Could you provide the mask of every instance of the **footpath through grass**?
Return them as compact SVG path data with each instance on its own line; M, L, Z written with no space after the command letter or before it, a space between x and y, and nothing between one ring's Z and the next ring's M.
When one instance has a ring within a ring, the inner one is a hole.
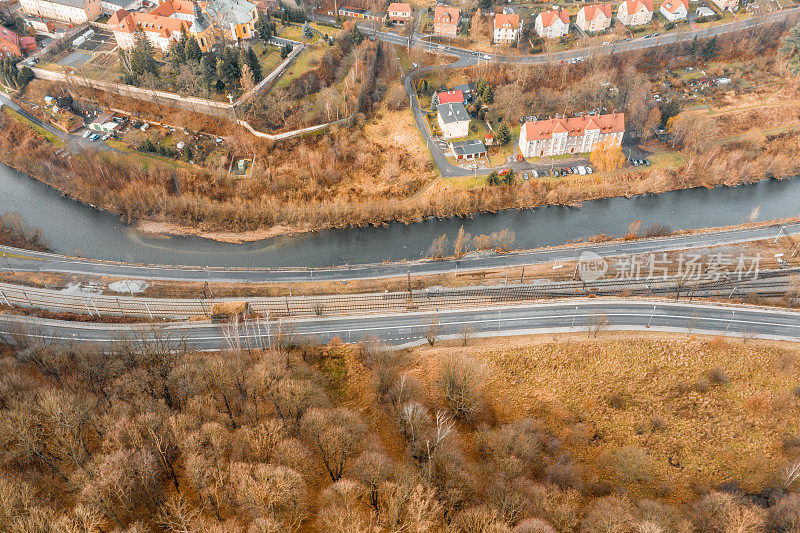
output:
M65 145L64 141L58 136L30 120L14 110L7 106L3 106L3 112L7 115L28 127L44 138L56 147L63 148Z

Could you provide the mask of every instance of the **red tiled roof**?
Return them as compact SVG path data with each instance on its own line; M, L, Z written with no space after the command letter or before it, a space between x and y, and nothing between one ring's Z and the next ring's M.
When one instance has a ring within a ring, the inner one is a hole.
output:
M176 13L191 15L193 14L193 3L187 0L166 0L160 4L149 13L153 15L168 17Z
M653 12L653 4L652 0L626 0L623 2L626 6L627 14L633 14L640 10L641 6L644 6L649 12Z
M596 19L601 14L610 20L612 13L612 8L610 3L605 3L601 4L592 4L584 6L582 9L584 13L584 17L586 21L592 21Z
M7 28L3 26L0 26L0 38L11 43L18 48L20 45L20 39L18 35L14 31Z
M518 28L520 24L520 18L519 14L505 14L499 13L494 16L494 29L507 28Z
M434 23L457 23L459 19L460 13L458 8L442 6L436 6L434 14Z
M560 10L556 10L544 11L540 13L541 18L543 27L551 27L558 18L565 24L569 24L569 13L567 9Z
M666 0L661 6L666 9L669 13L674 13L682 5L688 10L689 5L688 4L688 0Z
M609 133L624 132L624 113L612 113L603 115L588 115L563 119L559 118L526 122L524 126L527 140L539 140L551 138L554 133L568 132L568 136L582 136L586 130L599 129L601 133Z
M456 103L463 103L464 101L463 92L460 90L453 90L455 91L441 92L437 94L438 102L439 104Z
M411 13L412 10L410 4L406 3L400 3L394 2L389 4L387 11L390 12L394 12Z
M20 42L22 47L25 51L29 52L37 50L37 46L35 37L31 36L24 36L20 38Z

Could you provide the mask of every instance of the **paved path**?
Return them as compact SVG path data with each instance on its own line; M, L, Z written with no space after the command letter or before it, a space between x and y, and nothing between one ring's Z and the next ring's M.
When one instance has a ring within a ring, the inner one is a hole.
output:
M22 250L0 245L0 270L52 272L106 276L133 279L151 279L205 282L278 283L324 281L337 281L427 275L480 270L577 260L582 252L590 250L604 257L649 253L724 245L775 238L780 235L800 235L800 223L784 225L777 224L758 228L731 229L686 235L596 244L571 245L554 248L522 251L499 255L437 261L421 260L417 261L320 268L259 269L207 268L188 266L163 266L108 262Z
M426 333L436 323L437 340L460 338L465 328L469 327L473 337L505 336L523 334L591 331L601 324L601 330L637 330L752 337L781 340L800 341L800 313L773 309L648 300L596 300L566 300L554 303L458 310L326 318L314 318L285 321L253 320L235 328L226 325L203 322L190 322L172 326L96 324L58 321L11 315L0 315L0 342L16 343L37 337L46 342L70 342L117 346L134 341L139 342L156 337L198 350L221 350L235 345L258 348L273 345L278 334L287 340L325 343L337 337L347 342L354 342L365 336L375 337L393 346L424 345Z
M109 146L100 140L93 142L88 139L78 135L68 133L52 125L41 120L37 117L31 114L11 99L7 94L0 92L0 102L36 124L62 139L67 147L77 151L90 148L105 151L119 151Z

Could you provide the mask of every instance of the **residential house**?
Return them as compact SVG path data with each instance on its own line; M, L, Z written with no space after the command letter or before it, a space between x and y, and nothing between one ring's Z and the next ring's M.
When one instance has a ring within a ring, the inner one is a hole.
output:
M27 20L33 29L38 33L51 34L55 32L55 24L53 20L48 18L37 17L33 17Z
M521 27L520 20L520 15L516 13L499 13L494 15L494 24L493 43L512 43L517 41Z
M109 112L98 116L88 125L89 129L100 132L111 133L115 132L120 127L120 122L113 120L114 116L114 112Z
M64 22L76 24L92 21L100 16L102 9L100 4L100 0L20 0L20 5L24 14L40 17L45 17Z
M388 16L390 21L395 24L404 24L412 19L412 9L410 4L393 2L389 4L387 11L388 11Z
M0 53L6 57L24 57L28 52L36 50L36 42L34 37L28 36L20 37L16 32L0 25Z
M437 105L437 118L438 124L442 132L442 137L446 139L468 136L470 117L463 103L448 103Z
M615 145L620 147L625 129L623 113L612 113L603 115L585 115L569 118L553 118L545 120L527 121L520 130L519 149L524 157L538 157L591 152L597 147L598 143L607 140Z
M660 12L669 22L674 22L687 19L689 4L688 0L665 0L660 7Z
M452 103L464 103L464 96L462 90L455 90L451 91L444 91L433 94L432 101L433 105L445 104Z
M711 0L720 10L724 11L729 10L727 11L733 12L737 10L739 4L739 0Z
M450 149L453 156L458 160L473 160L480 157L486 157L487 153L487 150L483 142L477 139L470 139L472 140L459 141L450 143Z
M208 16L203 13L198 3L185 0L166 0L149 13L139 12L129 12L123 9L119 10L110 17L107 23L110 27L120 48L126 50L134 48L136 30L140 29L154 46L163 52L167 51L171 42L181 39L181 27L185 28L187 32L196 38L200 47L204 52L209 50L214 40L214 28Z
M699 17L709 17L714 16L715 12L706 6L701 6L696 9L697 16Z
M538 35L544 38L548 38L552 39L561 37L568 34L570 22L569 13L567 9L553 10L540 12L535 19L535 30Z
M383 23L386 21L386 17L380 13L376 13L370 10L363 9L350 6L343 6L338 9L338 14L342 16L356 19L379 22Z
M652 20L653 12L653 4L652 0L624 0L620 5L617 14L617 18L623 25L631 27L639 26L647 24Z
M592 4L584 6L579 10L576 18L575 25L583 31L589 33L604 31L609 28L612 20L612 8L610 3L603 3L601 4Z
M460 12L458 8L436 5L434 13L434 34L436 35L454 37L458 35Z
M255 25L258 18L258 10L256 5L245 0L210 0L203 10L217 30L221 31L224 37L233 41L238 41L255 37Z
M120 9L124 9L128 11L134 11L142 7L142 0L100 0L101 9L105 13L112 14Z

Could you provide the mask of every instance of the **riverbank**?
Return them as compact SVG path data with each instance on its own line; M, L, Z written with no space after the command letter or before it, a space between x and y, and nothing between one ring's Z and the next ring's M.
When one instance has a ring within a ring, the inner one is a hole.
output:
M90 152L77 153L67 158L38 133L5 116L0 137L0 160L82 202L109 211L147 236L198 237L226 243L243 243L332 229L376 227L396 222L407 225L430 219L471 218L481 214L546 206L576 206L588 201L748 183L768 178L781 179L799 174L800 164L791 156L800 146L800 134L791 131L763 136L745 144L741 137L721 141L717 148L675 159L680 165L658 164L651 168L628 168L593 175L538 179L502 186L488 186L482 180L434 178L428 161L419 157L426 147L413 127L409 113L384 110L360 128L346 129L268 147L257 144L238 151L264 154L246 179L223 170L198 167L176 168L155 160L143 166L141 157ZM736 114L726 113L724 120L730 121ZM334 164L323 154L333 154Z

